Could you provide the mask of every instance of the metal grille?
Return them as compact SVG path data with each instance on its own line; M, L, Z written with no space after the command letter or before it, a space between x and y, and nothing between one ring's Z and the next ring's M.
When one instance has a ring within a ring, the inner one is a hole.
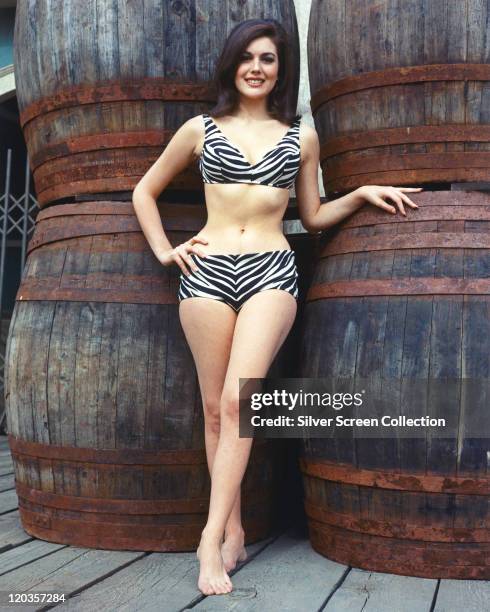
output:
M5 313L5 295L6 289L17 291L25 264L27 246L35 226L35 220L40 209L37 200L30 191L31 178L28 158L25 159L25 171L24 192L17 197L11 192L12 160L12 149L8 149L7 152L4 193L0 198L0 301L1 323L0 370L0 433L5 431L5 361L6 343L10 321L10 313ZM17 287L6 287L7 273L15 272L14 268L19 265L20 259L20 267ZM15 253L17 249L19 257L15 257L15 261L7 259L7 247ZM18 164L15 171L19 170Z

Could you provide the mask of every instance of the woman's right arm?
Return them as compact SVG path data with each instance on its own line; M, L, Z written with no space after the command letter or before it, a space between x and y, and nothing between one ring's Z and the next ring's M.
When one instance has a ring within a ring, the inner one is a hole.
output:
M187 275L187 271L183 263L185 261L190 268L195 269L195 265L187 253L194 252L204 256L198 248L192 246L195 242L200 241L206 244L206 239L194 237L189 241L178 246L174 249L165 234L156 202L160 194L173 179L196 159L196 150L197 144L202 137L203 127L202 117L199 115L187 120L176 132L167 145L164 151L135 186L132 197L133 207L144 234L151 248L155 255L164 266L175 262Z

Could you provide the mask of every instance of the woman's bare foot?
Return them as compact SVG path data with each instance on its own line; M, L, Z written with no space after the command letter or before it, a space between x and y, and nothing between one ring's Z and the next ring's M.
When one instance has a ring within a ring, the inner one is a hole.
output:
M198 582L198 587L203 594L208 595L229 593L232 589L232 583L224 567L220 549L220 542L210 537L203 531L198 549L196 555L200 562L200 572Z
M223 561L224 569L228 572L234 569L239 561L246 561L247 555L244 545L244 532L242 528L225 533L225 540L221 547L221 554Z

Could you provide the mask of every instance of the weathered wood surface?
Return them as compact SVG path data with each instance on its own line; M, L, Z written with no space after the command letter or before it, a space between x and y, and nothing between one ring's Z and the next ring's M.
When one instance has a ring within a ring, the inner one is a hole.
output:
M300 358L300 375L305 378L344 377L354 381L355 391L366 390L366 398L378 397L387 401L362 406L353 417L378 417L390 415L445 417L451 425L446 431L430 426L411 431L410 439L400 427L389 431L381 427L343 439L336 437L318 439L313 432L304 443L303 469L313 548L340 561L366 569L432 578L489 578L490 533L490 483L488 475L490 361L486 339L490 334L490 207L489 193L434 191L411 195L420 208L407 210L407 216L392 215L367 205L322 237L320 253L306 303ZM331 472L341 464L348 465L349 482ZM435 486L433 478L453 483L453 489ZM363 477L381 474L376 484L366 482ZM472 288L454 288L458 282L475 283ZM389 486L380 486L380 478L391 479ZM404 476L412 482L403 486Z
M471 581L449 580L442 580L439 589L433 612L450 612L463 610L466 612L479 612L489 609L490 595L490 581Z
M111 0L89 0L79 3L61 1L56 5L18 1L16 16L14 55L15 76L20 113L38 197L41 208L49 202L91 193L96 200L111 192L130 193L138 181L160 154L174 133L186 120L209 109L217 97L210 83L220 52L231 29L245 18L275 18L290 32L296 89L299 84L299 44L293 0L233 2L226 6L216 1L203 3L139 1L118 3ZM196 164L173 179L169 189L203 192Z
M12 548L13 547L22 545L33 540L32 536L31 536L25 532L21 525L19 511L15 510L0 516L0 552L3 552Z
M314 610L332 612L456 612L487 612L490 594L490 581L433 580L362 571L331 561L313 551L305 534L295 529L248 547L248 559L231 574L235 589L230 595L204 597L197 589L198 564L194 553L147 553L95 550L54 544L30 537L21 527L18 510L0 516L0 593L3 598L7 592L55 592L70 595L66 603L55 606L56 609L95 610L102 612L161 612L179 612L190 609L211 612L230 610L244 612L310 612ZM0 612L13 610L1 600ZM21 609L42 610L40 604Z
M391 185L417 185L423 182L488 181L490 140L487 128L490 107L488 53L489 22L490 10L487 3L476 0L464 2L434 2L430 0L397 3L360 0L346 3L335 0L313 0L308 30L308 61L313 114L321 145L321 158L326 192L345 192L366 184Z
M381 573L376 573L355 569L351 569L345 579L328 601L323 610L329 612L430 612L433 599L437 585L437 580L418 578Z
M325 594L332 590L348 569L347 567L324 558L313 551L307 540L286 534L269 546L252 562L245 567L232 579L235 589L229 596L210 596L191 609L201 612L215 612L227 610L260 612L264 610L280 610L286 612L295 612L299 610L320 610L325 600Z
M0 515L15 510L18 506L18 500L17 495L15 489L10 489L0 493Z
M3 491L8 491L9 489L13 489L15 486L15 477L13 473L11 474L7 474L4 476L0 476L0 493Z
M96 609L101 612L111 612L115 610L129 612L135 610L148 612L161 610L162 602L165 602L165 610L180 610L191 602L201 601L202 596L196 588L198 576L198 566L195 553L153 553L140 559L106 579L88 588L71 599L63 608L83 612L88 609ZM246 548L250 559L267 547L274 538L270 538Z
M11 457L10 456L0 457L0 476L3 476L8 475L14 472L13 462Z
M199 385L193 358L180 323L178 311L178 267L165 267L155 258L136 221L133 205L125 202L86 203L51 206L38 216L9 331L6 366L7 422L15 465L17 495L22 499L20 512L25 528L34 536L65 544L110 549L162 551L195 549L206 520L210 483L204 445L204 419ZM254 444L242 485L243 517L250 543L268 536L277 501L275 490L284 473L283 462L267 440ZM203 217L204 207L176 205L165 207L178 229L167 231L170 240L178 244ZM0 457L0 475L13 473L12 458L7 454ZM10 510L9 493L0 494L0 512ZM275 358L278 363L288 352L284 346Z

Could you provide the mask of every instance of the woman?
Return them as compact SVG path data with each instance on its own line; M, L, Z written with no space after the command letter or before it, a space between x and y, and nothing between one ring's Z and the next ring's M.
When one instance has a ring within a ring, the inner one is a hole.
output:
M309 233L316 233L339 222L367 202L395 214L397 209L382 198L390 198L405 216L404 206L417 207L404 192L417 191L421 188L366 186L329 203L320 205L318 186L319 142L316 131L296 118L289 45L285 31L277 21L255 19L239 23L229 35L216 68L217 104L211 112L191 118L179 128L161 155L137 185L133 195L134 207L143 231L158 260L165 266L176 264L181 269L179 292L179 317L197 368L205 418L205 440L208 465L211 475L211 493L208 520L203 532L197 554L200 561L199 589L206 595L231 592L233 586L227 573L246 557L240 514L240 485L248 462L252 440L238 437L238 378L263 378L294 323L297 307L297 272L293 252L282 232L282 220L289 198L288 189L294 184L302 224ZM197 159L203 176L208 217L205 227L188 241L173 247L165 236L155 202L161 192L172 179Z

